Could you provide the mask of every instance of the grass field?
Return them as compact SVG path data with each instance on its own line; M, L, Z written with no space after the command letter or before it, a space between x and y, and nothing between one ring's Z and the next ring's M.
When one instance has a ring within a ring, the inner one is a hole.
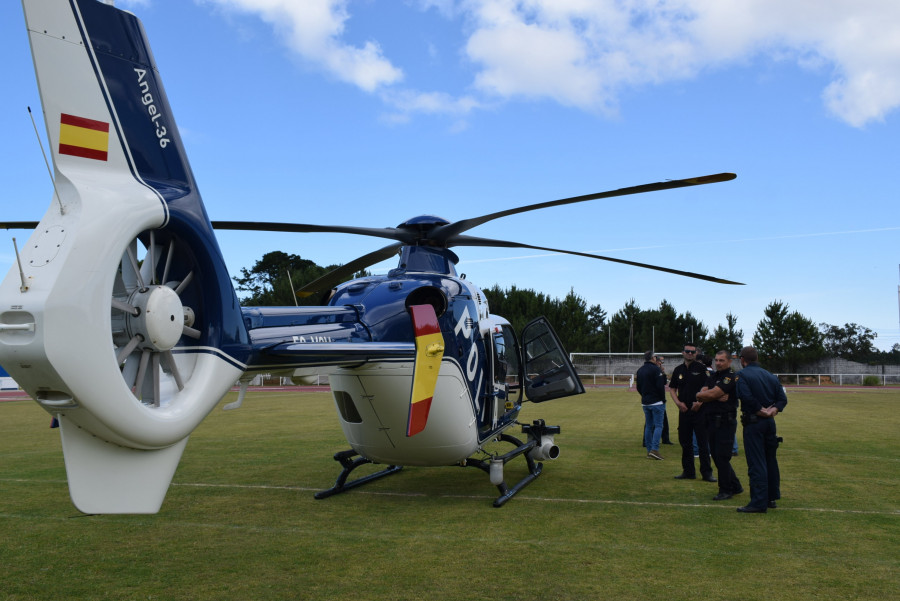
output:
M491 506L496 490L479 469L412 468L342 495L317 501L312 492L330 486L339 471L330 455L346 448L329 393L251 392L240 411L215 411L192 436L160 514L152 516L83 516L69 502L58 431L48 429L49 416L32 401L0 402L0 598L8 600L55 599L263 600L268 599L625 600L722 600L891 599L900 591L900 392L893 390L789 391L790 405L778 420L783 499L767 515L739 515L734 508L747 502L747 493L726 502L712 502L716 484L672 479L681 470L676 447L663 446L664 461L648 461L640 444L643 416L636 395L620 388L592 390L587 395L524 408L522 420L541 418L562 427L560 459L545 464L543 475L500 510ZM733 464L747 489L744 453Z

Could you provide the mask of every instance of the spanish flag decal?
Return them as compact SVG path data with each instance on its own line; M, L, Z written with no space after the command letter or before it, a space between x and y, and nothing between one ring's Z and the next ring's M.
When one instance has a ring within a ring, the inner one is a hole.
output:
M109 123L75 116L61 113L60 130L59 154L75 156L102 161L106 161L108 156L109 136Z

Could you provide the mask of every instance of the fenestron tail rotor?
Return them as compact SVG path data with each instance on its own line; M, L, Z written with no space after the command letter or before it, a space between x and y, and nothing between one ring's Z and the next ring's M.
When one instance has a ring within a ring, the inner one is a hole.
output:
M177 270L172 268L182 259L178 256L174 237L162 246L156 243L156 231L152 230L141 235L128 246L123 254L115 277L111 301L112 341L124 381L138 400L147 405L158 407L175 392L183 390L186 381L190 379L193 363L189 356L176 358L172 350L183 336L196 340L201 337L201 332L193 327L194 311L182 301L182 295L193 279L193 272L189 266L179 265ZM144 253L138 261L141 240L148 241ZM169 279L174 270L185 274L177 279Z

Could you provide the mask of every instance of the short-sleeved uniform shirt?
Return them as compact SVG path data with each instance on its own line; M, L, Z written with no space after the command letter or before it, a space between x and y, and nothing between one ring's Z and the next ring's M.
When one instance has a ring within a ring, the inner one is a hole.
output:
M678 400L685 404L690 408L696 400L696 394L707 384L708 374L705 366L700 361L694 361L687 365L682 363L674 368L670 382L669 387L676 390Z
M738 405L738 401L736 391L736 381L734 372L730 367L724 370L714 372L709 378L707 386L710 389L718 386L728 397L727 401L716 400L703 403L707 406L710 413L733 413L737 411Z

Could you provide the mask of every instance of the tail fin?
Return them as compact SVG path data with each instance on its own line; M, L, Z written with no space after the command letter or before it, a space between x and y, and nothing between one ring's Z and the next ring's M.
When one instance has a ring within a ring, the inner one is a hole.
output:
M26 280L23 286L17 270L9 274L0 287L0 362L45 409L61 418L69 482L78 508L91 514L156 511L146 497L163 498L187 437L241 375L250 349L238 302L193 177L141 23L134 15L94 0L22 0L55 170L55 198L21 254ZM148 476L142 487L134 487L134 470Z

